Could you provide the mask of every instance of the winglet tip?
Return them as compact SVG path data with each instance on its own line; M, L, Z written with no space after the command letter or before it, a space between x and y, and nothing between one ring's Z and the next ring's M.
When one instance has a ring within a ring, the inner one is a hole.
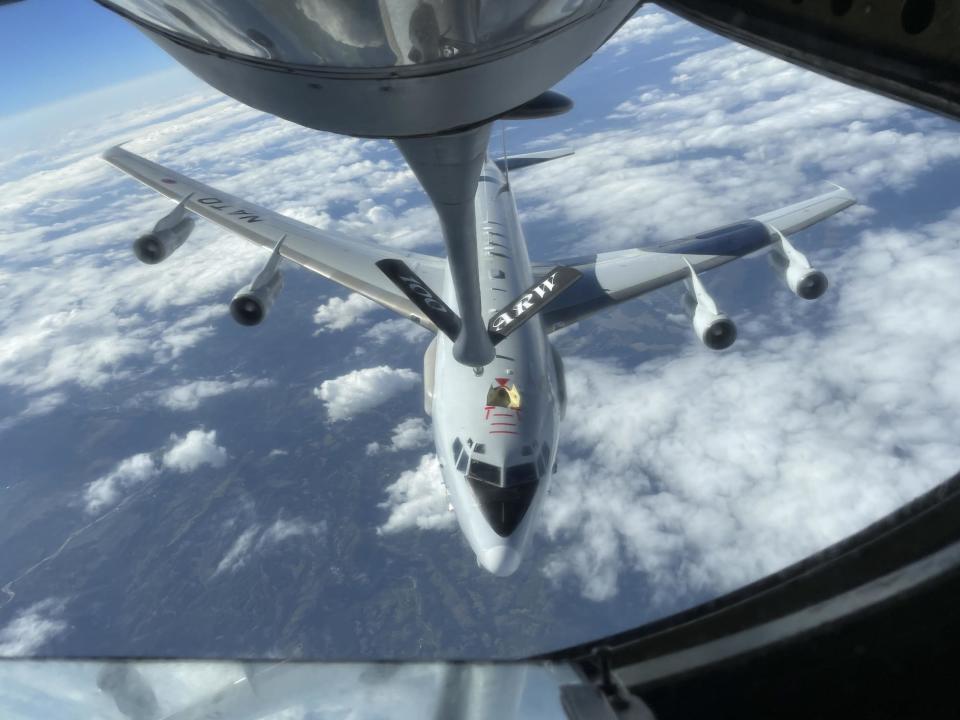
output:
M124 151L126 150L122 147L133 140L131 139L127 139L108 148L101 153L100 157L107 160L119 151Z
M849 190L842 186L838 184L831 181L827 182L838 191L844 195L852 202L857 203L857 199Z

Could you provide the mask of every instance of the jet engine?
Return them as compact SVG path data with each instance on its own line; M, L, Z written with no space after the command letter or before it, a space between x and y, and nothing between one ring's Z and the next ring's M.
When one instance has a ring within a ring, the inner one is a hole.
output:
M138 238L133 244L133 250L137 258L142 262L148 264L156 264L166 259L187 240L195 225L195 217L187 211L185 206L189 196L175 207L171 212L155 224L153 231Z
M722 350L731 346L737 338L737 332L735 324L728 316L719 311L715 302L705 289L689 262L690 276L687 281L687 290L683 293L682 302L685 310L691 320L693 329L697 336L705 346L713 350Z
M266 316L283 286L283 276L278 267L281 257L280 252L281 240L277 244L265 266L253 281L237 292L230 304L230 312L235 321L244 326L254 326L260 324Z
M774 244L769 255L770 264L791 291L800 298L808 300L813 300L822 296L828 287L828 280L824 273L811 267L806 257L797 250L793 246L779 231L775 231L778 239Z

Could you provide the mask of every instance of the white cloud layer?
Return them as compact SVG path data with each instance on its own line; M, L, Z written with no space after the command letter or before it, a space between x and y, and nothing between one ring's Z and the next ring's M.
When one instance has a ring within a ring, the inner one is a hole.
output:
M373 342L378 345L383 345L394 340L400 340L413 343L424 341L430 335L430 331L415 322L402 318L395 318L377 323L366 330L363 335L364 338Z
M254 525L241 533L235 540L217 566L214 572L214 576L218 575L224 572L232 572L243 566L247 560L257 534L261 528L257 525Z
M321 326L322 330L329 331L342 330L364 320L371 314L381 308L378 304L357 293L351 293L346 298L332 297L326 303L317 307L313 317L314 322Z
M425 420L421 417L411 417L402 421L393 429L390 444L383 446L376 442L368 444L366 451L367 455L372 455L382 452L393 452L420 448L430 443L432 439L432 433Z
M198 380L172 387L156 393L156 400L162 406L173 411L192 411L197 409L203 400L235 391L268 387L273 383L267 379L241 378L234 380Z
M308 537L316 539L322 537L327 530L324 522L312 523L300 518L286 519L279 516L276 521L261 532L261 524L253 524L238 535L215 569L214 576L227 572L233 572L244 566L254 554L267 552L282 542L295 538Z
M618 54L622 54L635 45L647 44L657 39L688 29L689 25L673 16L661 11L641 11L628 20L603 47L600 52L604 52L612 49Z
M30 606L16 615L12 620L0 629L0 657L21 657L35 655L39 649L50 640L66 631L68 626L62 618L65 603L56 599L46 599Z
M960 303L960 285L953 281L960 264L960 210L943 220L908 232L888 230L868 232L835 263L835 307L823 333L805 329L803 300L770 310L757 321L770 327L769 337L716 354L695 345L676 357L629 367L575 358L568 362L569 411L562 432L561 470L545 506L544 531L557 546L544 567L549 577L578 581L586 597L599 600L615 595L620 574L628 570L646 575L655 600L665 604L683 593L728 590L791 563L867 525L954 472L958 463L960 387L953 360L960 356L960 326L952 315Z
M162 462L164 466L179 472L191 472L204 465L209 465L213 467L222 467L227 461L227 451L216 443L216 430L207 431L200 429L190 430L184 437L172 436L173 444L164 454Z
M421 378L409 369L396 369L385 365L353 371L337 378L325 381L318 387L314 389L314 395L325 403L330 421L342 421L378 406L418 384Z
M151 363L166 364L212 336L217 322L224 318L229 292L247 283L263 261L263 252L209 223L201 221L189 242L159 268L140 264L130 252L130 242L172 208L170 202L121 174L97 157L106 146L135 137L130 149L221 188L316 225L372 237L388 245L407 247L438 241L437 223L421 198L415 179L389 143L322 135L261 113L205 90L153 107L138 107L64 134L59 141L0 160L0 225L5 232L0 258L0 383L23 395L23 406L78 387L99 389L129 377ZM367 301L353 297L344 309L356 319ZM355 209L335 218L328 209L341 204Z
M226 449L216 444L216 431L198 428L190 431L183 436L172 435L167 448L154 452L139 453L120 461L112 471L89 483L84 489L83 500L86 511L91 514L95 514L116 503L132 489L155 477L165 470L180 472L191 472L204 465L219 467L226 463L227 455Z
M417 468L403 472L397 480L386 488L387 500L378 506L389 511L388 519L377 529L380 534L388 534L413 529L447 530L456 526L456 520L453 512L449 508L449 502L444 488L438 459L434 453L422 456Z
M571 134L549 140L574 145L577 155L563 161L563 192L558 192L553 164L530 168L517 178L517 193L533 205L524 217L555 219L564 227L587 228L567 250L575 253L640 246L683 236L783 206L828 189L827 179L849 188L863 203L883 190L906 191L927 171L960 157L954 129L939 120L911 110L894 101L851 88L741 46L728 44L693 55L674 65L669 86L643 88L636 97L619 105L607 128L580 138ZM835 225L864 217L864 207L833 221Z
M88 513L96 513L108 506L115 504L119 498L121 493L154 477L160 472L160 468L156 463L150 453L139 453L121 461L114 470L92 482L85 488L84 495L85 506Z

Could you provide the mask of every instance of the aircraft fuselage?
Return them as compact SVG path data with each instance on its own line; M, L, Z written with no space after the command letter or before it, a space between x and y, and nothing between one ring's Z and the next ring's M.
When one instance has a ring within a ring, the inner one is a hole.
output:
M508 575L516 570L531 536L550 483L557 450L561 412L560 372L541 319L537 315L497 345L495 361L479 370L455 361L452 341L438 332L434 371L432 413L435 442L445 487L459 524L481 567L497 575ZM488 157L482 169L475 200L481 303L486 321L535 281L512 193L503 173ZM451 308L458 312L452 278L447 271L441 295Z

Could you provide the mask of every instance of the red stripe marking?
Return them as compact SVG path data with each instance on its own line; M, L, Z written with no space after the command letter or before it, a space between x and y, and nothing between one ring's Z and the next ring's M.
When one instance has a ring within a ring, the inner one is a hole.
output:
M516 423L492 422L494 423L491 423L492 426L516 426Z
M489 434L509 434L518 435L519 433L512 431L494 430L489 432Z
M508 378L496 378L496 382L501 386L506 386L508 382Z
M506 413L494 413L494 417L509 417L513 419L514 415Z

